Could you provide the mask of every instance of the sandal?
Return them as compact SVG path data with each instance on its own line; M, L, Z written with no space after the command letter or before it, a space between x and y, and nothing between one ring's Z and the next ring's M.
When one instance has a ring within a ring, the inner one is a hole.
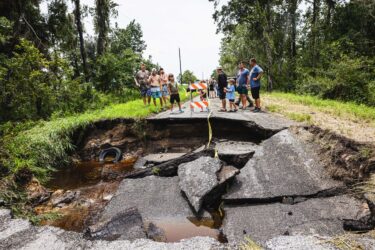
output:
M227 110L225 109L220 109L219 112L227 112Z

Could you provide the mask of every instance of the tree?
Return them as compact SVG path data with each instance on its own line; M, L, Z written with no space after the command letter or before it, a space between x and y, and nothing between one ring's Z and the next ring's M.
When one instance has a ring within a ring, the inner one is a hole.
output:
M117 4L115 3L111 0L96 0L95 3L96 4L95 9L95 17L94 19L95 29L98 36L97 41L97 52L98 56L99 56L103 55L107 48L109 43L108 39L108 35L110 31L110 19L111 15L116 14L116 10Z
M181 82L178 78L179 82L186 84L193 83L199 79L194 75L195 74L191 71L187 70L183 72L182 76L182 80Z
M111 52L116 54L126 49L130 49L134 52L140 55L142 55L143 52L146 48L147 47L144 40L143 39L143 33L140 24L136 23L135 20L132 20L125 29L117 28L113 31L113 34L111 38Z
M81 13L81 9L80 0L71 0L73 1L75 6L74 13L76 26L79 38L80 50L80 52L82 60L82 64L85 77L86 81L89 81L89 76L87 62L87 56L85 48L85 43L83 35L83 27L81 19L82 17Z
M20 38L24 38L32 41L35 46L46 54L48 47L48 35L46 31L46 24L44 19L40 12L39 5L42 0L2 0L0 3L0 16L7 18L11 22L13 23L12 30L13 28L12 36L7 46L0 47L0 53L11 55L14 48L19 42Z
M71 80L71 71L66 61L59 58L52 60L47 60L41 52L28 40L21 39L19 45L16 46L13 57L4 59L0 67L0 85L2 88L0 94L0 122L8 121L31 120L35 120L43 118L48 118L53 112L57 110L74 112L78 110L76 105L80 99L81 92L78 83ZM69 102L69 100L74 100L74 102Z

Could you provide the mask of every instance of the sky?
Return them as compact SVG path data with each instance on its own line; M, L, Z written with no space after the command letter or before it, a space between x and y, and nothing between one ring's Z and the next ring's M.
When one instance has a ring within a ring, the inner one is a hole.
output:
M169 73L179 74L179 68L178 49L181 48L182 64L182 70L191 70L199 78L208 78L214 69L218 66L219 58L221 35L216 34L216 25L212 17L214 10L213 3L206 0L115 0L118 5L118 18L112 22L117 22L119 27L124 28L134 19L141 24L145 41L148 46L143 56L146 58L151 55L154 62L158 63ZM93 34L92 18L89 17L84 20L87 33ZM93 7L95 0L81 0L81 3ZM46 9L45 2L42 10Z

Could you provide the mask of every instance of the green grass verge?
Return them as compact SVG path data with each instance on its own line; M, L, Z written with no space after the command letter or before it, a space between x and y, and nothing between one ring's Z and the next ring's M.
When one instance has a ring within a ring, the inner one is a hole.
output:
M311 115L307 114L295 113L286 113L287 117L288 117L292 120L299 122L302 122L311 123L312 117L311 119Z
M7 156L4 161L4 165L10 170L10 173L15 173L19 170L25 168L30 169L37 178L43 182L47 180L50 173L57 167L62 166L69 162L68 152L74 149L74 145L72 145L71 138L74 132L91 124L97 121L105 119L128 118L144 118L159 111L153 106L145 107L142 100L136 100L121 104L116 104L110 105L102 110L90 111L78 115L61 118L57 118L50 121L41 122L37 125L28 130L19 132L17 135L9 135L4 137L4 148ZM188 99L184 91L180 91L181 98L183 102Z
M370 122L375 122L375 107L371 107L361 104L350 102L342 102L333 100L321 99L317 97L313 96L305 95L299 95L291 93L272 92L264 95L273 98L284 99L290 102L314 107L323 112L342 117L347 117L349 116L356 119L364 120Z

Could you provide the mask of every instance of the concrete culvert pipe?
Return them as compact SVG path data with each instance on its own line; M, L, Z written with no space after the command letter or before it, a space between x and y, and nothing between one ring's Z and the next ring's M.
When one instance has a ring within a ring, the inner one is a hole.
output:
M110 147L112 148L105 149L101 151L100 150L99 158L99 162L104 162L106 157L109 155L111 155L115 156L113 160L114 164L115 163L119 162L122 158L122 151L118 148L114 147Z

